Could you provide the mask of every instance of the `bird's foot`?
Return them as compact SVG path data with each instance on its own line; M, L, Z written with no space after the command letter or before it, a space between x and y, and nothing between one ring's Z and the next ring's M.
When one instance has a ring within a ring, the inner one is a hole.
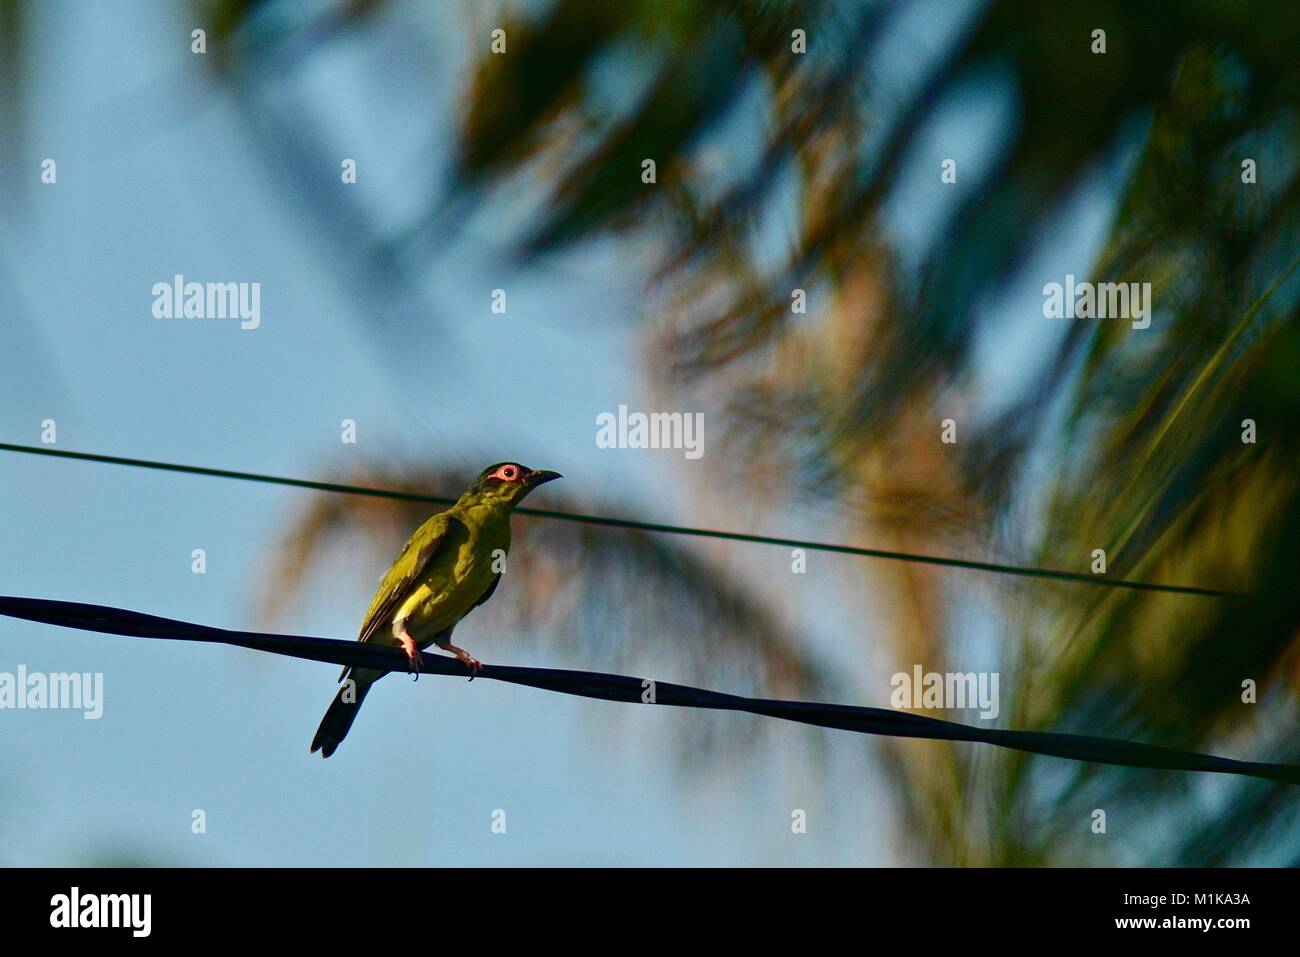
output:
M479 660L460 649L456 649L456 657L470 670L470 680L471 682L481 669L483 665Z
M408 668L413 675L413 679L417 680L423 664L423 658L413 639L404 630L399 636L401 647L408 659Z
M469 669L471 682L482 668L482 663L463 649L449 643L439 643L438 647L446 651L450 652Z

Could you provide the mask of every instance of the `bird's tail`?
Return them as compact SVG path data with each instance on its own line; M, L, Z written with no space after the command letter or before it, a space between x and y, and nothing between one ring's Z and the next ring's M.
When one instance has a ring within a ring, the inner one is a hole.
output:
M311 752L321 751L325 758L330 757L348 733L359 709L372 684L383 673L362 669L352 669L350 677L345 680L323 718L311 745Z

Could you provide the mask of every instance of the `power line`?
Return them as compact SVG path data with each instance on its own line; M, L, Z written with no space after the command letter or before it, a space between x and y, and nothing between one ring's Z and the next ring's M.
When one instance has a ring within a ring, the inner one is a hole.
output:
M981 571L993 573L1071 582L1096 586L1215 597L1244 597L1243 593L1201 586L1168 584L1112 578L1054 569L998 563L720 530L715 530L520 506L515 512L536 517L607 527L736 541ZM386 489L108 455L60 450L47 447L0 443L0 450L66 459L240 480L340 493L443 505L455 504L456 498Z
M825 703L754 698L630 676L581 671L484 664L477 676L582 697L629 703L744 712L834 729L886 736L984 743L1019 751L1081 761L1148 769L1211 772L1241 775L1300 785L1300 765L1242 761L1129 741L1076 734L982 728L895 710ZM0 596L0 615L113 635L227 644L302 659L403 673L408 667L406 655L398 649L355 641L228 630L105 606L53 600ZM424 655L421 673L466 677L469 673L465 665L445 655Z

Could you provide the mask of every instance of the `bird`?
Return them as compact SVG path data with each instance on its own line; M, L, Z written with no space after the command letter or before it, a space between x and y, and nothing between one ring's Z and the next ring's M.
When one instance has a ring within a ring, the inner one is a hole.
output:
M518 504L536 487L562 477L557 471L531 469L516 462L501 462L485 468L451 508L431 516L414 532L382 580L361 625L357 641L402 648L417 679L422 662L421 650L432 644L452 654L469 668L471 682L482 666L479 660L450 642L454 628L471 611L488 600L497 588L511 541L511 515ZM330 757L347 735L372 684L388 672L374 669L345 666L339 680L343 684L321 721L309 751Z

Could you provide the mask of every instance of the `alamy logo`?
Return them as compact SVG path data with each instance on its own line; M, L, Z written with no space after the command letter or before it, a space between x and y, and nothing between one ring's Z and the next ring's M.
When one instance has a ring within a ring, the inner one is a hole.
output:
M1043 286L1044 303L1043 313L1046 318L1131 319L1133 329L1147 329L1151 320L1151 283L1100 283L1084 282L1076 284L1074 274L1067 274L1065 284L1053 282Z
M154 298L152 310L155 319L239 319L241 329L257 329L260 324L260 282L186 282L183 275L177 273L171 283L160 282L151 287Z
M902 672L894 674L891 679L892 692L891 703L895 709L948 709L955 710L981 708L979 718L991 720L996 718L1000 712L999 697L999 673L923 673L922 665L916 664L911 675Z
M151 894L81 894L78 887L73 886L69 894L56 894L51 899L50 925L55 928L130 928L134 937L148 937L151 932Z
M639 449L684 449L686 459L699 459L702 455L703 413L629 412L627 405L619 405L617 414L603 411L596 416L596 444L598 448Z
M103 673L48 673L34 672L29 674L25 665L19 665L17 673L0 672L0 710L19 710L30 709L83 710L83 719L98 720L103 714Z

